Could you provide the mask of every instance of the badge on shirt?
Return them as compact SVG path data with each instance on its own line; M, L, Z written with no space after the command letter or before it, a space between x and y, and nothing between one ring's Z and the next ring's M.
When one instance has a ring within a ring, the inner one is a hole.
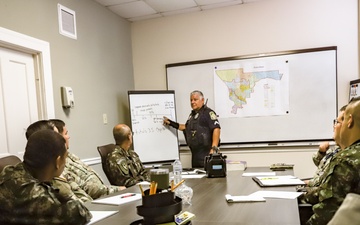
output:
M217 118L216 114L212 111L209 113L211 120L217 120Z
M121 170L123 174L127 175L129 172L129 168L128 170L127 164L125 159L121 159L117 162L120 167L120 171Z
M195 117L194 115L194 119L197 119L199 115L199 113L196 113Z

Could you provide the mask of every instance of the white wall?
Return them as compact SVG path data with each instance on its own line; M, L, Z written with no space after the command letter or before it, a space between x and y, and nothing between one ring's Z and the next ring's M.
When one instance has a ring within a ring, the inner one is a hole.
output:
M213 10L136 22L131 25L135 89L140 90L149 90L166 89L166 74L165 65L172 63L271 52L331 46L338 46L338 106L340 107L348 102L349 80L359 79L358 70L358 4L356 0L343 1L339 0L269 0ZM231 157L249 161L248 166L266 166L276 162L296 162L295 172L301 177L312 176L314 172L314 167L311 160L311 154L316 151L317 147L311 146L293 151L293 149L282 149L281 153L269 152L265 149L253 152L231 151ZM189 163L188 151L182 151L182 160L185 165ZM308 115L311 116L311 108Z
M71 136L70 143L70 151L83 159L99 157L96 147L113 142L112 127L118 123L129 123L130 119L128 106L127 91L134 89L131 42L131 24L95 1L89 0L60 0L56 1L42 0L33 0L29 1L19 0L1 0L0 5L0 26L13 31L48 42L50 47L51 66L55 117L64 120ZM57 3L76 11L77 39L72 39L59 34ZM64 110L61 105L60 86L70 86L74 90L75 108L68 110ZM103 124L103 113L107 113L108 123Z

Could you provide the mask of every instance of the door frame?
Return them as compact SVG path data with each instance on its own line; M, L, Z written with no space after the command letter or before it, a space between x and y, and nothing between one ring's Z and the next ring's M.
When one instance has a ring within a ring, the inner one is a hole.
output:
M54 101L53 92L52 77L51 68L50 47L49 43L26 35L13 31L0 27L0 46L3 47L23 52L33 55L34 59L34 63L36 82L37 97L38 105L39 119L44 119L55 118Z

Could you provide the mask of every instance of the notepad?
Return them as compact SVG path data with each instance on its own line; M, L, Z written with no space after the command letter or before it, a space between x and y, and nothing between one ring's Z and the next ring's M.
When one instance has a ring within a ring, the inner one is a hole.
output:
M123 194L114 196L100 199L94 200L93 199L92 203L106 204L113 205L119 205L133 201L141 199L141 194L137 193L125 193Z
M112 215L118 212L119 211L90 211L91 215L92 213L92 218L89 223L86 224L89 225L90 225L95 223Z
M291 186L302 185L306 184L301 180L296 177L288 175L289 176L276 176L258 177L252 177L253 180L259 185L263 187L280 186Z
M191 179L195 178L198 179L202 178L206 176L206 174L191 174L187 175L182 175L182 178L185 179Z
M303 194L302 192L298 192L282 191L259 191L255 192L248 196L254 196L252 197L258 196L256 197L271 198L288 199L295 199L299 197L299 196Z
M277 174L274 172L246 172L248 173L243 173L242 175L243 177L247 177L262 176L274 176Z
M226 201L230 203L241 202L245 203L248 202L262 202L266 201L266 199L260 196L250 196L252 195L244 196L233 196L229 194L226 194L225 197Z

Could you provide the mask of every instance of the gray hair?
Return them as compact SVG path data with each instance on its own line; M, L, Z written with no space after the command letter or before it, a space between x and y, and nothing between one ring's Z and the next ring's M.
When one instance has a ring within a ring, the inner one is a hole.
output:
M203 93L202 92L198 90L195 90L190 93L190 97L195 94L196 94L200 96L200 99L203 99L204 97Z

